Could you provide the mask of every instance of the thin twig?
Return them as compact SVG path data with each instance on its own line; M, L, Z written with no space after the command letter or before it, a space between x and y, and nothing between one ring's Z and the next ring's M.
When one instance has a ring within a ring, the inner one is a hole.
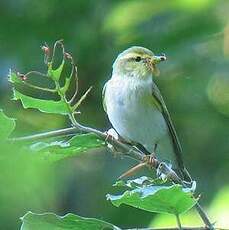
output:
M86 98L89 92L91 91L92 87L91 85L83 95L82 97L81 95L81 97L73 107L73 111L75 111ZM71 101L70 102L71 104Z
M174 215L176 216L177 226L178 224L178 229L181 230L183 229L181 223L180 219L179 214Z
M77 69L77 65L76 67L74 63L72 66L72 71L70 77L71 78L72 78L74 73L75 75L75 86L74 93L72 97L69 101L70 104L73 103L78 93L78 82Z
M31 75L34 74L34 75L38 75L43 77L47 77L47 74L44 74L38 71L36 71L32 70L34 71L30 71L24 75L28 78L30 74Z
M40 139L44 139L54 137L63 136L72 135L70 134L75 135L78 129L74 127L69 127L71 128L66 128L58 130L51 131L37 134L32 135L28 136L20 137L9 138L9 141L32 141Z
M56 93L56 89L53 89L41 87L37 86L25 81L22 81L23 84L27 86L35 89L44 91L52 93Z

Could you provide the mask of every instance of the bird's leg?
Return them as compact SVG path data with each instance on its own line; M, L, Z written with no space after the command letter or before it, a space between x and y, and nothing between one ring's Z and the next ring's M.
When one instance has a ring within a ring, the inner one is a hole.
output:
M143 160L143 161L134 166L125 172L120 176L118 178L119 180L124 178L129 177L133 175L139 171L141 169L147 165L149 163L145 160ZM136 150L141 152L143 156L146 156L139 148L130 143L126 142L124 143L131 145L131 147L130 151L132 151L132 149Z
M170 164L166 164L165 162L161 162L157 160L156 155L156 153L158 145L159 144L155 143L153 152L149 155L146 156L146 161L147 161L150 168L155 168L156 170L157 177L160 179L165 180L170 178L170 173L171 171L173 172L176 173L172 170L171 169L172 167L172 165Z
M152 168L158 168L159 163L157 159L156 158L156 150L158 145L159 144L155 143L153 152L149 155L147 155L145 156L145 160L151 169Z
M148 165L149 166L151 167L149 168L155 168L157 164L158 166L158 161L156 160L155 153L157 146L157 144L155 144L153 153L149 155L147 155L142 152L142 153L144 156L144 160L138 164L131 168L120 176L118 179L122 179L126 177L132 176L133 175L137 172L144 167ZM132 146L132 147L137 149L139 151L141 150L136 147L137 146Z
M131 168L120 176L117 178L120 180L124 178L129 177L133 175L138 171L143 168L143 167L147 165L147 162L142 162L138 164Z

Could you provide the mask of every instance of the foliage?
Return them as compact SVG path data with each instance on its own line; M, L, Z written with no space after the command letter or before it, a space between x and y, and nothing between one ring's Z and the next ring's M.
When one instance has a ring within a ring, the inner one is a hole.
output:
M20 100L24 109L33 108L45 113L56 113L68 116L73 126L81 127L75 117L78 111L76 111L91 89L90 87L83 96L77 101L75 100L78 92L78 84L77 69L71 55L65 51L62 41L58 41L53 45L52 56L49 46L42 47L45 53L45 62L48 68L46 75L37 71L32 71L26 74L17 73L10 71L9 80L13 85L14 96L12 100ZM182 188L180 185L166 185L161 181L153 180L146 177L142 177L137 179L124 182L117 182L116 186L120 187L121 185L129 188L121 195L107 195L107 199L111 200L112 204L118 207L121 204L126 204L150 212L174 214L176 216L188 210L195 205L196 201L193 197L191 190ZM52 137L52 140L46 141L36 141L29 145L29 149L36 153L36 156L53 161L78 155L88 150L104 146L105 142L92 133L82 134L79 133L70 138L66 136L61 139L58 137ZM36 229L37 226L40 229L54 229L58 228L65 229L101 229L105 228L120 229L113 225L99 220L80 217L72 214L67 214L63 218L51 213L35 214L28 212L22 219L22 229ZM56 101L52 100L40 99L35 96L29 96L24 94L26 87L42 91L54 93L60 98ZM37 85L29 81L32 73L46 78L54 83L55 88L43 87ZM12 131L15 125L14 120L7 118L2 112L0 117L8 125L4 125L3 136L8 137ZM53 69L54 55L59 44L62 51L62 62L58 68ZM71 73L69 77L63 77L64 73L63 70L66 61L70 61L71 67ZM75 87L73 95L69 97L67 91L74 80ZM18 139L10 139L7 141L14 141ZM61 79L65 84L61 85Z
M56 214L52 213L36 214L31 212L27 212L21 219L23 223L22 222L21 230L49 230L53 229L58 230L62 229L67 230L69 229L74 230L95 230L108 229L119 230L121 229L107 222L92 218L86 218L71 214L68 214L64 216L57 216Z
M9 118L4 114L2 110L0 110L0 138L1 141L5 140L11 133L14 130L15 126L15 120L11 118Z
M201 201L208 211L215 208L209 206L216 196L220 202L216 212L208 213L220 226L229 227L228 222L222 226L219 222L219 216L227 220L228 208L222 214L222 206L227 204L225 197L220 194L221 189L228 185L228 128L229 124L228 97L229 37L228 20L229 2L221 0L177 0L173 1L149 0L72 1L46 0L14 1L0 1L1 16L0 77L0 106L9 117L15 117L17 121L17 129L13 132L14 136L21 136L56 129L70 125L66 117L55 113L44 114L35 109L23 110L16 101L9 102L10 93L7 83L7 75L10 67L14 70L43 69L39 47L45 40L49 45L57 38L63 38L76 58L80 76L80 96L90 84L94 87L83 107L80 108L82 115L77 116L77 121L107 130L110 126L101 106L101 89L110 76L112 63L116 55L124 49L134 45L141 45L150 49L157 53L164 52L168 58L168 62L159 67L161 71L160 77L155 79L161 90L176 127L184 152L184 161L193 178L197 180L197 189L202 195ZM145 227L158 216L126 205L115 208L103 199L106 193L111 193L110 184L114 183L115 178L133 163L130 159L120 160L112 157L103 150L90 151L90 154L77 154L76 158L67 158L48 165L45 160L41 162L32 160L38 155L44 160L46 154L33 152L29 149L19 151L20 144L8 143L0 143L0 155L1 181L0 200L1 229L18 229L21 223L17 218L28 210L43 212L49 210L62 215L70 211L85 216L95 216L124 227L134 226ZM40 91L22 91L18 90L28 96L57 101L60 98ZM175 220L173 215L166 215L157 227L174 226L174 222L167 222L167 218ZM55 140L49 139L40 141L48 144L56 141L67 142L70 137ZM191 225L197 221L191 219L184 223L182 215L182 224ZM35 76L34 81L40 84L43 79ZM51 161L60 158L52 154ZM43 163L47 166L46 170L42 167ZM53 65L54 69L60 65Z
M31 145L30 149L38 154L43 158L47 160L54 161L59 160L64 158L76 156L83 153L88 150L97 148L102 146L105 144L103 141L93 134L81 134L73 137L68 140L64 141L63 140L59 141L48 142L42 141L38 141Z
M125 184L129 189L124 192L123 194L119 195L107 195L107 199L111 201L113 205L118 207L122 204L126 204L137 208L152 212L161 213L166 213L171 214L178 215L185 212L195 205L196 201L192 196L192 194L188 189L184 189L179 185L166 186L164 185L144 185L145 181L150 181L145 177L143 181L142 178L138 178L137 181L142 180L142 183L137 186L135 184L136 180L129 181Z

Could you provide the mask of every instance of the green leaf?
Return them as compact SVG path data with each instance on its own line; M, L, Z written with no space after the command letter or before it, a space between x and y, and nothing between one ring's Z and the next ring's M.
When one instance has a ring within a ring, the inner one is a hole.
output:
M0 141L7 139L8 137L14 129L15 127L15 119L11 118L9 118L5 115L1 109L0 110Z
M55 81L59 81L63 68L63 67L65 63L64 59L63 58L62 62L58 68L54 70L53 68L52 70L52 63L49 63L48 72L48 74L47 74L51 79Z
M71 81L72 78L70 77L65 79L65 83L63 87L61 88L60 89L63 94L65 94L68 89L70 85Z
M153 178L145 176L140 177L135 179L125 181L127 182L121 180L116 182L116 183L112 185L115 187L128 187L134 189L132 188L137 188L142 187L148 185L161 185L165 183L161 178Z
M32 108L37 109L42 112L49 113L54 113L61 114L65 115L69 113L68 107L66 103L62 101L58 101L48 100L39 99L28 96L21 93L15 89L14 90L14 95L13 100L21 100L22 104L24 108Z
M112 195L108 194L107 197L108 200L111 200L112 204L118 207L122 204L126 204L140 209L142 209L150 212L176 214L174 215L180 214L185 212L195 205L196 201L191 195L190 191L187 189L182 189L181 185L163 186L159 186L150 185L137 188L133 188L135 189L125 191L122 195Z
M93 149L105 146L105 142L101 140L94 134L90 133L91 134L85 134L77 135L71 138L70 140L66 141L55 141L50 143L46 142L37 142L29 147L34 151L41 153L41 156L52 161L63 159L63 158L75 156L80 154L91 149Z
M107 230L112 229L117 230L121 230L121 229L107 222L93 218L86 218L75 215L70 213L64 216L59 216L53 213L49 213L37 214L30 212L28 212L21 218L22 222L21 230L100 230L105 229Z
M15 72L13 72L10 70L8 77L9 75L8 80L8 81L14 84L17 83L22 83L22 81L17 75Z

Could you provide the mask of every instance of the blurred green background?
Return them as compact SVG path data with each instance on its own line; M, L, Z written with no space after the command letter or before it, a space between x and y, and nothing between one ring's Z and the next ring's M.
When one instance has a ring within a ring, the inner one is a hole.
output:
M34 110L23 110L19 103L10 101L12 94L7 79L9 68L22 72L36 69L44 71L43 56L40 47L45 41L51 46L55 40L63 38L67 51L70 51L77 62L80 81L80 93L84 92L91 84L95 87L81 108L80 122L104 130L111 127L102 108L101 91L104 84L110 77L112 63L118 53L132 45L141 45L158 53L165 52L169 61L160 65L161 75L156 79L175 124L184 152L184 157L187 167L197 182L197 191L202 194L201 201L215 221L222 227L228 226L229 206L229 45L229 1L199 0L152 0L130 1L112 0L108 1L62 0L0 0L0 106L9 116L17 118L18 125L14 135L25 135L64 127L70 124L63 116L42 114ZM36 159L32 153L21 150L16 146L0 145L0 229L18 229L20 225L19 218L27 211L39 212L51 211L61 215L71 212L84 216L100 218L122 227L166 226L176 224L173 217L149 213L125 206L116 208L106 201L105 195L113 191L112 184L120 174L136 162L126 159L114 158L104 150L92 151L81 156L52 163ZM185 221L191 225L198 224L197 216L192 213L184 217ZM138 173L142 175L150 172L146 171Z

